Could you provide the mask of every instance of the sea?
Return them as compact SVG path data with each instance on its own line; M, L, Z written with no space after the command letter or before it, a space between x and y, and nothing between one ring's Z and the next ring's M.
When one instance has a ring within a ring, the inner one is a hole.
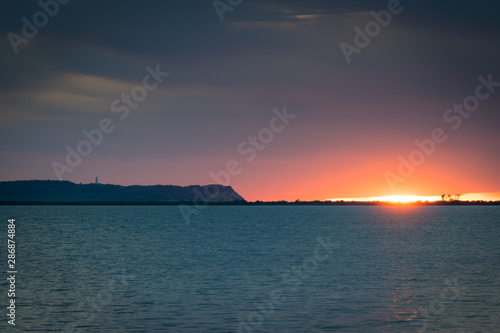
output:
M0 233L2 258L0 305L2 313L0 332L500 332L500 206L433 206L387 205L383 206L19 206L1 206L2 228ZM8 249L15 257L15 266L8 267ZM8 239L15 241L15 247L8 248ZM13 322L11 303L13 299L15 305Z

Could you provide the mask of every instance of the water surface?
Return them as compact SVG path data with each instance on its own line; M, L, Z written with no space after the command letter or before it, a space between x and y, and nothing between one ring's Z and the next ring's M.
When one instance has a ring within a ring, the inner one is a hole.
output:
M5 225L2 252L6 259L7 218L16 218L17 268L17 331L28 332L398 332L438 331L453 332L498 332L500 303L500 207L331 206L214 206L200 210L188 225L176 206L4 206L0 210ZM2 327L13 331L4 316ZM2 302L7 307L8 297L3 292Z

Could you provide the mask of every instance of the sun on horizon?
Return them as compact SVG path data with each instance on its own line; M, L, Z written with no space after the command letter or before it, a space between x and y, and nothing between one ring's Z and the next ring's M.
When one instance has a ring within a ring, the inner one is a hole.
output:
M408 195L392 195L390 196L372 197L370 201L390 202L397 203L406 203L417 202L421 201L422 202L429 201L429 202L442 200L441 199L441 197L435 196L428 196Z
M441 201L443 200L441 196L429 196L411 195L405 194L403 195L391 195L372 197L344 198L332 198L326 200L333 201L347 201L370 202L381 202L398 203L429 202ZM470 193L457 196L452 196L452 198L462 201L482 201L480 200L489 201L496 201L500 200L500 193L496 192L497 193Z
M385 196L372 197L356 198L343 198L327 199L333 201L350 201L373 202L382 202L403 203L407 203L416 202L423 201L421 202L430 201L440 201L442 197L438 196L429 196L407 195L389 195Z

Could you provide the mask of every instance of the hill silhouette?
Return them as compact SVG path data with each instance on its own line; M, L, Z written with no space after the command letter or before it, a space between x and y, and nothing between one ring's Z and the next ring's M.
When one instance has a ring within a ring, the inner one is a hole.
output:
M159 185L144 186L138 185L126 186L106 184L78 184L67 181L39 180L29 180L25 181L8 181L0 182L0 201L7 202L20 202L73 203L92 202L100 203L113 202L135 202L139 203L150 202L229 202L244 201L244 199L229 186L217 185L209 185L203 186L193 185L189 186Z

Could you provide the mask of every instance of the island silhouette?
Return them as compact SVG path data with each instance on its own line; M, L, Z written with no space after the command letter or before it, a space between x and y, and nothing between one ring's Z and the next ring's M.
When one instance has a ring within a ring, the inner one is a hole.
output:
M145 203L210 202L239 202L244 200L232 187L214 184L202 186L196 185L187 186L165 185L150 185L146 186L138 185L125 186L108 184L101 184L97 182L89 184L77 184L69 181L49 180L26 180L22 181L6 181L0 182L0 202L5 203Z
M382 201L369 201L321 200L303 201L299 200L291 201L282 200L276 201L247 201L231 187L218 184L181 186L175 185L133 185L127 186L108 184L99 184L97 178L95 183L83 184L77 184L69 181L49 180L30 180L0 181L0 205L115 205L176 205L180 204L195 205L325 205L329 206L334 205L500 205L500 201L460 201L460 195L441 195L441 201L392 202Z

